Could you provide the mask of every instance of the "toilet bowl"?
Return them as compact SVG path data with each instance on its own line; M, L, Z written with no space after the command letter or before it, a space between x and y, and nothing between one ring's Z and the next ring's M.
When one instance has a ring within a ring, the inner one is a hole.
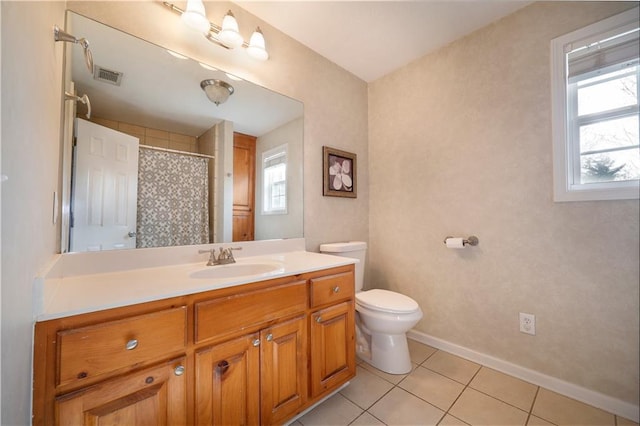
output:
M390 374L405 374L411 371L412 367L407 343L406 332L414 326L422 318L423 314L417 302L407 296L393 291L378 289L362 291L363 285L364 265L366 250L366 243L362 242L321 244L320 252L339 256L355 258L360 261L355 266L356 313L356 352L361 359L379 369Z

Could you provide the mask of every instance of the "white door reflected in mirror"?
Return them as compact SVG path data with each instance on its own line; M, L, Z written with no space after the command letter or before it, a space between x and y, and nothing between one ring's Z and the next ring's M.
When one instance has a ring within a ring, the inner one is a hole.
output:
M75 166L73 179L74 185L72 197L73 211L72 224L70 228L70 251L97 251L115 249L136 248L136 238L138 151L139 139L134 137L79 118L76 121L76 143L74 159Z

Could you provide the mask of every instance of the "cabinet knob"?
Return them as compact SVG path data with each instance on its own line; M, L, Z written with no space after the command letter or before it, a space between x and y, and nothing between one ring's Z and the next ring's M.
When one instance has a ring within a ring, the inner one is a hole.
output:
M125 347L127 351L128 350L132 350L135 349L138 345L138 340L136 339L132 339L127 342Z
M340 291L340 287L339 286L335 286L335 288L334 286L332 290L333 292L334 293L338 293Z
M317 323L321 323L322 321L322 320L321 316L317 316L315 319L315 320Z
M256 340L253 340L252 344L255 348L256 347L260 345L260 341L259 339L254 339Z
M181 365L179 365L174 369L174 373L176 376L180 376L184 374L185 370L185 367Z
M273 339L273 335L274 334L271 333L267 334L266 339L267 341L271 342Z

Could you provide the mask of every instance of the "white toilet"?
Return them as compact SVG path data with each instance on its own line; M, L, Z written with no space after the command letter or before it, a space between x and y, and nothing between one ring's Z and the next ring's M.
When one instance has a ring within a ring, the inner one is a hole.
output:
M362 291L364 273L365 257L367 246L365 242L336 243L322 244L319 249L322 253L359 259L359 263L355 264L356 316L356 352L360 358L382 371L392 374L404 374L410 372L412 367L407 343L406 332L410 329L422 318L423 314L416 301L407 296L387 290L377 289Z

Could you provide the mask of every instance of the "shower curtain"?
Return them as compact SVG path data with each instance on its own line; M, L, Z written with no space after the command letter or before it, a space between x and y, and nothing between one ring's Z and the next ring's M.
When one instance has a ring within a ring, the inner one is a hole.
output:
M208 243L209 235L208 186L208 171L209 159L175 153L141 148L139 156L137 214L137 239L136 246L140 248L201 244Z

